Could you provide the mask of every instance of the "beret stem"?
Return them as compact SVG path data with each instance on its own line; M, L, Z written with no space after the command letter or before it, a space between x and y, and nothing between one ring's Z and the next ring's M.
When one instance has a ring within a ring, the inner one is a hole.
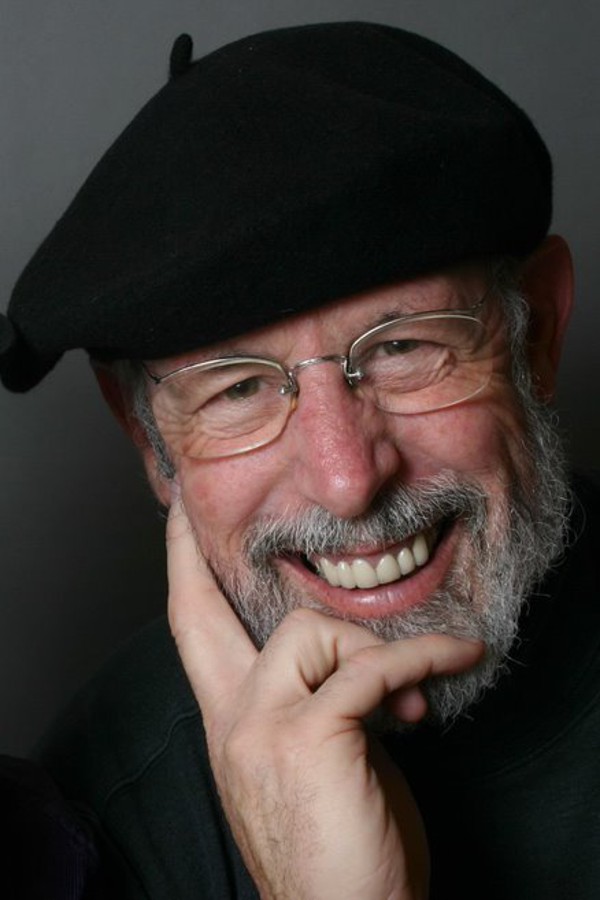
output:
M193 51L193 40L189 34L183 33L175 39L170 55L169 68L170 78L176 78L185 73L188 69L190 65Z

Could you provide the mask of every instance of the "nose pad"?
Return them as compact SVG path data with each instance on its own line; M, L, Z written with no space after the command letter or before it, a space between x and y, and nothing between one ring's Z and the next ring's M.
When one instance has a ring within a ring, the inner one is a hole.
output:
M390 425L395 417L378 409L370 400L365 400L347 384L337 371L331 369L326 374L322 371L317 377L305 372L296 409L288 427L291 431L290 437L296 444L295 486L309 502L322 506L333 514L342 518L353 518L366 512L385 484L399 474L402 462Z

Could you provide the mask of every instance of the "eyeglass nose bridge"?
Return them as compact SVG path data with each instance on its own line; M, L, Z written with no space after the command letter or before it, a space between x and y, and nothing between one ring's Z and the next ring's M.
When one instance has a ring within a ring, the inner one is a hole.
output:
M335 363L342 367L344 378L351 387L358 383L363 378L363 374L360 370L354 371L350 370L349 365L349 359L346 355L331 354L327 355L312 357L295 363L287 372L289 379L289 383L281 387L280 394L298 394L299 390L299 386L296 377L297 372L312 366L324 363Z

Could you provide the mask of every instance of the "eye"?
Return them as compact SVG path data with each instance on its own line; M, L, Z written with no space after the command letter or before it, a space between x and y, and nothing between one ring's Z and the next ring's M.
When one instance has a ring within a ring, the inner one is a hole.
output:
M382 352L389 356L401 355L405 355L415 351L422 346L422 342L414 339L396 339L398 340L388 341L379 345Z
M244 400L255 396L261 389L261 378L254 376L235 383L226 390L222 392L224 397L229 400L236 401Z

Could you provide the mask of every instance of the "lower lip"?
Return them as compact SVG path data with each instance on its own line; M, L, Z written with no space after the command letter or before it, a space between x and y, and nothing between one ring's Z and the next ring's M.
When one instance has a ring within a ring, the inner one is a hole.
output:
M392 583L369 589L346 589L332 586L308 569L296 558L282 558L276 563L284 575L296 582L301 579L303 592L307 593L321 605L339 617L348 618L377 619L399 614L425 603L434 591L443 583L453 559L460 532L460 525L456 522L447 528L442 538L436 546L428 562L409 576Z

